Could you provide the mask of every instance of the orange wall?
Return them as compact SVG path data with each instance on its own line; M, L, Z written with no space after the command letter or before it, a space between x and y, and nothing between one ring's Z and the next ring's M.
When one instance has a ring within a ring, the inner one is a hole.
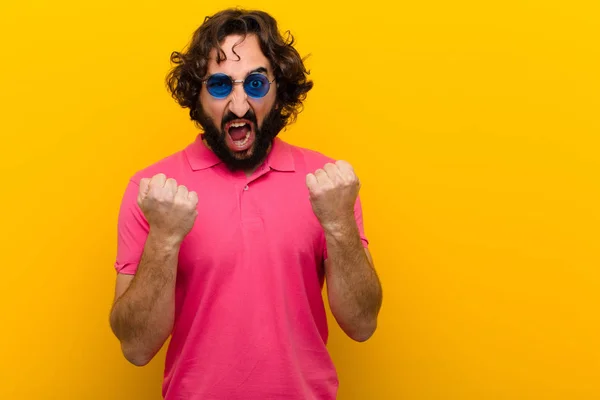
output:
M353 343L333 324L331 350L341 376L340 399L474 400L529 399L591 400L600 398L599 204L600 8L598 1L483 1L369 2L357 7L311 0L302 2L258 1L243 4L269 10L296 35L300 52L313 54L308 60L315 86L297 123L283 135L285 139L352 162L360 174L366 227L384 286L385 298L378 334L366 344ZM108 312L113 293L117 209L127 178L136 170L186 145L196 133L186 114L170 98L163 85L170 52L182 48L205 15L233 3L205 2L45 1L3 2L0 8L0 71L2 206L0 381L3 399L159 399L163 353L147 367L138 369L125 363L108 325Z

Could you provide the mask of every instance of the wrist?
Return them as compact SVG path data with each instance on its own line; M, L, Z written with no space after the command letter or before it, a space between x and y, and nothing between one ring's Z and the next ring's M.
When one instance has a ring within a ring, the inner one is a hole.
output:
M339 238L357 232L357 227L356 222L353 218L347 217L328 222L323 224L322 226L325 232L326 236L330 236L334 238Z
M149 234L147 240L150 241L155 248L160 248L165 251L177 251L181 245L183 238L173 234L155 229L150 228Z

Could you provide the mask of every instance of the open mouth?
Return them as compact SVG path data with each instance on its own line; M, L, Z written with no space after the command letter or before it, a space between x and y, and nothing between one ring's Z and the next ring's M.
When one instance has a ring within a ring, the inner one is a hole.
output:
M225 128L227 135L227 141L231 150L237 151L241 151L245 150L251 146L254 139L254 134L253 123L247 120L236 120L227 124Z

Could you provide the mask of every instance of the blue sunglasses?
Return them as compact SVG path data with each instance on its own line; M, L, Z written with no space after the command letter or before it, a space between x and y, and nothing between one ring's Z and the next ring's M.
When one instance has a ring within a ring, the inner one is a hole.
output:
M206 83L206 87L209 94L214 97L220 99L226 98L233 91L233 85L237 83L242 83L245 91L249 97L256 98L263 98L269 91L271 82L265 75L258 73L253 73L249 75L243 80L234 80L228 75L221 73L217 73L202 81L202 83Z

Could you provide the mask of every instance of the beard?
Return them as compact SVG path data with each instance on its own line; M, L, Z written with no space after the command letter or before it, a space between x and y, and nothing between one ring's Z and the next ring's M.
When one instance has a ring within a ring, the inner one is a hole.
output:
M272 107L259 127L253 110L250 110L240 119L245 119L251 121L255 132L255 138L250 148L246 150L233 152L227 145L225 126L229 122L240 118L230 111L225 114L221 122L221 126L219 129L210 117L206 115L198 103L198 107L195 118L198 123L204 131L204 138L211 149L224 164L232 171L245 170L252 170L261 164L265 159L271 147L272 142L284 126L285 122L281 114L276 107Z

